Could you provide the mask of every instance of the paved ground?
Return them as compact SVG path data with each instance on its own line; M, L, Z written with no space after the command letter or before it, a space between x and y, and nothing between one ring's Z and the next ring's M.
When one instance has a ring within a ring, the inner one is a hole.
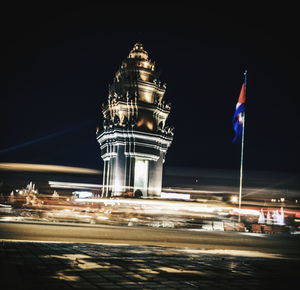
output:
M143 246L77 243L38 242L1 241L0 250L1 289L20 289L24 290L41 289L153 289L279 289L287 289L287 286L297 282L300 263L299 259L288 259L276 254L265 254L253 251L241 251L225 250L221 251L153 246Z
M0 222L0 241L10 239L16 240L83 243L112 243L136 245L147 245L173 247L188 247L198 249L222 249L256 251L262 251L266 253L278 254L293 258L300 257L300 235L282 234L260 234L241 232L207 231L201 231L189 229L171 229L144 227L135 227L96 225L92 225L65 223L44 223L4 222Z

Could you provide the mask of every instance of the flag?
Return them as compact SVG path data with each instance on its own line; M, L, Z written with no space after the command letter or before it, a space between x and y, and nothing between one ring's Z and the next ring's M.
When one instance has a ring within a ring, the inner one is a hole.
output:
M234 142L238 141L242 135L244 124L245 103L246 99L246 93L245 88L246 90L246 86L245 82L244 82L241 89L238 101L236 105L236 107L232 122L233 122L233 128L235 132L235 137L234 135L233 142Z

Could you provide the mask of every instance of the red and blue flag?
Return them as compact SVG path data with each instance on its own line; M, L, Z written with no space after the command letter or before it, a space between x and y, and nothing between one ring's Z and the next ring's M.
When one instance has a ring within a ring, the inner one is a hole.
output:
M241 89L238 101L236 105L236 107L232 122L233 122L233 128L235 132L235 135L233 139L233 142L235 142L239 140L241 138L245 123L245 111L246 91L246 86L245 82L244 82Z

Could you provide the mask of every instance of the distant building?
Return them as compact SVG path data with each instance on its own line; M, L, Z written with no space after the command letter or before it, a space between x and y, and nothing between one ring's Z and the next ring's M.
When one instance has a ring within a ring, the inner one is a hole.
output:
M136 43L115 75L113 83L109 88L108 102L104 104L102 109L104 130L96 135L101 148L101 156L104 161L103 184L102 197L129 195L134 196L160 196L162 183L162 175L163 165L168 147L170 146L173 138L173 128L166 123L170 110L170 104L165 104L164 97L166 89L166 84L160 82L158 73L155 68L155 63L148 58L148 54L143 48L142 44Z

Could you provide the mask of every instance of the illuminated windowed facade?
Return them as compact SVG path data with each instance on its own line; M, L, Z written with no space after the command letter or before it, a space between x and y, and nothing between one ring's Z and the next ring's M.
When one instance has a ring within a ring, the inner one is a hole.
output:
M164 95L167 86L159 81L155 65L148 57L148 53L143 48L143 44L135 44L129 55L116 73L113 83L109 87L108 99L102 108L104 130L96 135L101 148L101 156L104 161L103 184L103 197L128 195L132 196L136 195L149 196L160 196L161 190L163 165L168 147L170 146L173 138L173 128L166 123L170 110L170 104L165 104Z

